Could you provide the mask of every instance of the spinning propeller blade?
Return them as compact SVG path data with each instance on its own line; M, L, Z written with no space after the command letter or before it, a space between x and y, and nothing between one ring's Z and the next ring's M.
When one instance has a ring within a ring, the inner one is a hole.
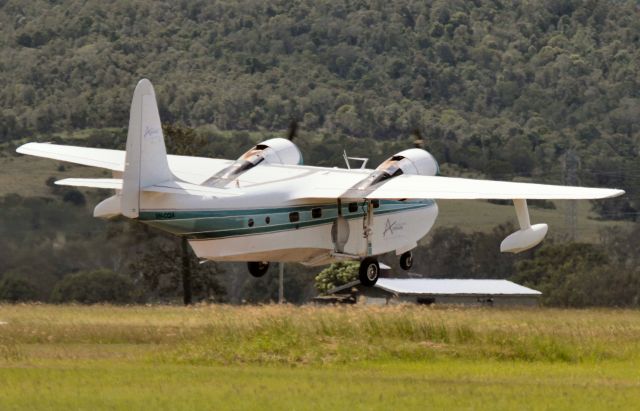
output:
M287 134L287 139L291 141L293 141L293 139L297 137L298 123L297 119L292 119L290 122Z
M422 137L420 130L416 128L412 133L412 135L415 139L413 143L414 147L417 148L424 149L425 147L425 143L423 138Z

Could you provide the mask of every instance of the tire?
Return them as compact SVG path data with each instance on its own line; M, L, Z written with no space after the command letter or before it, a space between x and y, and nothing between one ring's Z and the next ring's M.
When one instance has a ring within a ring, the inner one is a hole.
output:
M249 273L254 277L258 278L264 276L268 270L269 268L269 263L267 262L248 262L247 264Z
M401 268L406 271L407 270L411 269L413 265L413 258L412 253L413 252L409 251L407 252L402 254L399 261Z
M359 272L359 279L361 284L367 286L373 286L377 282L380 273L380 269L378 261L375 258L370 257L363 259L360 265Z

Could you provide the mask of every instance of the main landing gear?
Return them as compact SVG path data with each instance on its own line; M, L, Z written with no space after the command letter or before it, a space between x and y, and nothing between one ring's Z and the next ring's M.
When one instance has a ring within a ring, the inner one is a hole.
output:
M378 261L372 257L367 257L361 261L359 272L359 279L361 284L367 286L373 286L377 281L379 277L380 269Z
M412 253L413 252L409 251L404 253L400 256L400 260L399 262L402 269L406 271L407 270L411 269L413 265L413 258Z
M249 272L252 276L257 278L261 277L268 271L269 267L269 262L249 262L247 263Z

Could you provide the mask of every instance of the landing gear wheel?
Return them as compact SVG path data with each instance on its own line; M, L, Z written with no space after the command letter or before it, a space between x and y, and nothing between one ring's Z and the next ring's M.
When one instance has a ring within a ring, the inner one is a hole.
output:
M359 279L361 284L367 286L373 286L377 281L379 277L380 269L378 262L375 258L370 257L363 259L360 265L359 272Z
M266 273L269 268L269 263L267 262L249 262L247 263L249 272L252 276L257 278L261 277Z
M404 253L400 256L400 260L399 262L402 269L406 271L407 270L411 269L413 265L413 258L412 253L413 252L409 251Z

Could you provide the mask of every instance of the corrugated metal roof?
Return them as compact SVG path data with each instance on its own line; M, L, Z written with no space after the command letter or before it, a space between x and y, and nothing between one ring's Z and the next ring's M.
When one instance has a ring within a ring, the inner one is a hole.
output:
M541 295L541 292L522 286L507 280L475 279L411 279L379 278L374 287L398 294L414 294L475 295Z

